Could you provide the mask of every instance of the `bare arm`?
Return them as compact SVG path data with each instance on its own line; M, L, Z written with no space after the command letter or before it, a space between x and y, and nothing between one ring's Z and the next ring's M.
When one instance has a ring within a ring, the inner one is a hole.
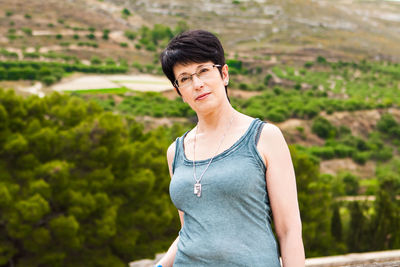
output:
M179 241L179 236L178 236L173 243L172 243L167 252L164 256L156 265L161 265L164 267L172 267L175 257L177 250L177 245ZM175 147L176 145L174 141L169 147L167 151L167 157L169 169L169 171L171 179L172 179L172 164L175 154ZM181 223L181 227L182 227L184 222L183 219L183 212L178 210L179 215Z
M305 258L302 237L302 232L300 215L297 197L295 174L289 150L285 140L279 128L271 124L266 124L262 132L259 143L260 151L264 158L267 165L266 180L275 227L280 246L282 261L284 267L300 267L305 265Z

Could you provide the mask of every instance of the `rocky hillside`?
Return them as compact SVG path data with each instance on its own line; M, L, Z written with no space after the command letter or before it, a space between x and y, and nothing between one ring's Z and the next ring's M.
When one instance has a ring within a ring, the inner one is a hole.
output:
M306 51L311 48L325 50L327 54L332 53L337 56L364 57L368 55L372 57L399 59L400 54L397 45L400 40L400 3L393 1L358 1L344 0L336 1L324 0L320 1L304 0L287 0L283 1L273 0L225 0L219 1L207 0L193 1L179 0L169 1L161 0L149 1L135 0L131 1L107 0L105 2L123 5L128 5L146 21L171 25L182 19L186 20L192 28L204 28L218 33L224 40L226 45L231 49L250 52L255 50L266 53L278 52L285 53Z
M376 59L386 59L398 61L400 57L398 46L400 39L400 3L395 1L354 1L348 0L334 1L288 0L284 1L272 0L225 0L221 1L201 0L197 1L177 0L172 1L158 0L151 1L135 0L130 1L114 0L58 0L42 1L4 0L0 2L0 10L4 10L0 17L0 47L14 50L18 52L39 50L43 52L55 50L75 55L82 59L89 59L91 55L108 56L115 59L123 58L129 61L152 62L154 55L145 51L135 49L135 43L124 35L125 30L137 31L143 26L151 27L155 24L162 24L173 28L184 20L190 28L201 28L213 31L221 37L228 52L254 56L277 54L290 61L307 60L317 53L331 59L344 58L362 59L366 57ZM77 42L97 41L97 48L77 44ZM104 30L109 31L107 39L102 39ZM94 38L86 40L89 33L93 33Z

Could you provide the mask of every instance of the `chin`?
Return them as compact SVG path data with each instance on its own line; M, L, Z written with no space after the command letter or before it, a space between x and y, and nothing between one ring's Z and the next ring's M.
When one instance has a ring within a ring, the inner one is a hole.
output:
M196 109L194 109L196 113L201 113L205 114L210 113L215 110L219 108L218 107L222 106L221 105L213 101L209 101L206 103L201 103L201 105L196 105Z

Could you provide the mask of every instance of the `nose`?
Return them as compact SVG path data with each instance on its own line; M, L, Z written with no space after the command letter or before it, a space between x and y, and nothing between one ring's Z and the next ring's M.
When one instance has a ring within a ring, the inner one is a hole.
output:
M192 78L193 88L198 89L198 88L202 88L204 84L204 83L201 79L196 76L198 75L193 75Z

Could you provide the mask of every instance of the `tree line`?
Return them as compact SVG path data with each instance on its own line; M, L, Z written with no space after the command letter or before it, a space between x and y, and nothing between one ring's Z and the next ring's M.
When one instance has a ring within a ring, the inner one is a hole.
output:
M89 73L124 73L128 71L128 67L123 65L119 66L115 65L85 65L80 63L72 64L68 63L52 62L23 61L2 61L0 64L0 80L39 80L48 85L60 80L63 77L64 73L78 72Z

